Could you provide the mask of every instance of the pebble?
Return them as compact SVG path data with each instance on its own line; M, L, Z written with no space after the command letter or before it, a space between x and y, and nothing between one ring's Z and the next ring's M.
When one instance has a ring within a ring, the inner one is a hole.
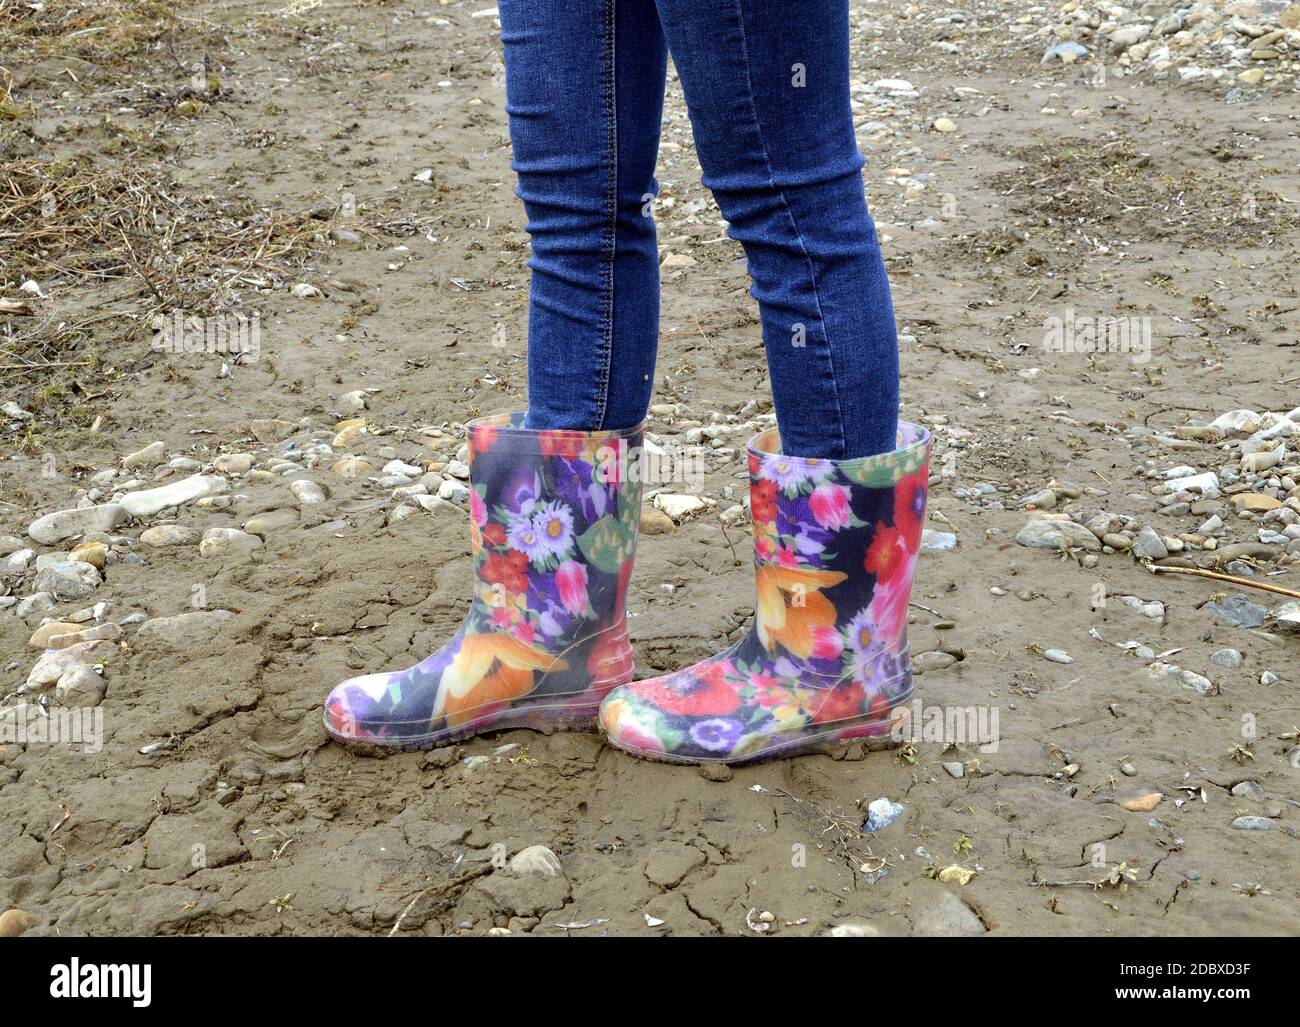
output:
M925 528L922 532L922 537L920 546L921 550L938 551L955 551L958 546L957 534Z
M244 531L253 535L264 537L269 534L286 528L297 527L301 521L297 509L280 509L264 512L254 516L244 523L243 527Z
M159 440L141 449L122 458L121 463L122 468L131 468L143 466L152 466L160 463L165 459L166 451L165 444Z
M960 779L964 777L965 769L964 764L959 761L949 761L942 764L944 770L952 777L956 779Z
M520 876L555 877L561 876L562 872L561 862L552 850L542 845L532 845L518 852L509 862L509 871Z
M1015 541L1025 547L1053 550L1059 550L1066 546L1073 548L1082 548L1089 551L1100 551L1101 544L1094 534L1082 525L1067 521L1035 519L1023 526L1016 536Z
M300 506L308 506L319 505L325 502L326 497L322 487L307 479L300 479L290 483L290 490Z
M658 535L669 534L676 530L676 524L670 516L661 510L654 506L643 504L641 514L640 533L647 535Z
M1125 776L1131 777L1136 776L1138 772L1136 767L1130 762L1126 762L1120 765L1120 772Z
M1289 600L1278 605L1273 611L1272 615L1277 624L1278 628L1285 631L1294 632L1300 631L1300 601L1294 600Z
M1157 808L1163 797L1160 792L1151 792L1120 803L1122 809L1131 812L1151 812Z
M1048 649L1043 652L1043 657L1049 661L1061 664L1071 664L1075 661L1068 653L1063 650L1055 649Z
M0 575L20 575L25 573L37 555L34 549L21 549L11 553L3 559L0 559Z
M118 649L113 643L105 641L93 641L76 644L60 650L47 650L36 662L29 674L23 691L40 690L55 685L66 672L79 665L91 665L104 662L116 655Z
M21 909L11 908L0 914L0 938L6 938L17 937L39 922L37 917Z
M868 816L862 828L864 832L875 832L890 826L904 811L904 806L893 802L886 797L881 797L868 805Z
M196 545L200 539L199 533L195 529L185 526L174 524L168 524L151 527L143 531L139 537L140 542L151 547L158 548L177 546Z
M245 453L221 454L213 460L213 468L220 473L238 475L247 473L252 467L254 463L254 458L252 454Z
M1270 671L1264 671L1260 676L1260 685L1269 686L1277 683L1280 679L1276 674Z
M28 534L33 540L46 545L52 545L64 539L97 531L108 531L128 520L128 509L119 503L110 503L102 505L64 510L45 515L28 525Z
M1249 799L1262 802L1265 798L1265 792L1262 786L1256 781L1242 781L1233 786L1231 790L1231 794L1236 797Z
M708 504L702 497L694 495L665 493L661 492L654 497L654 506L663 512L675 522L679 522L684 518L707 508Z
M352 478L363 477L374 469L370 462L360 457L344 457L334 463L330 468L331 472L343 478Z
M1272 829L1274 825L1270 819L1257 816L1241 816L1234 819L1230 826L1235 829L1257 831L1266 831Z
M1156 560L1163 559L1169 555L1167 547L1161 537L1150 525L1142 528L1133 543L1131 551L1134 555L1142 559Z
M928 651L916 655L912 661L913 672L918 675L948 668L957 662L956 657L949 653L940 651Z
M1225 648L1217 651L1210 656L1211 661L1220 666L1231 669L1235 669L1241 666L1243 661L1243 655L1238 651L1231 648Z
M199 545L199 554L205 557L223 556L231 553L246 552L262 547L263 541L258 536L232 528L213 528L205 533Z
M83 542L73 548L70 555L71 559L89 564L102 572L107 562L109 550L102 542Z

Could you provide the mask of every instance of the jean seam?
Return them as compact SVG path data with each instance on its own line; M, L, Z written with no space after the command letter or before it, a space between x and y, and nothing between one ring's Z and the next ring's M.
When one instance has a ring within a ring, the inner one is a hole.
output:
M826 321L822 309L816 274L796 218L784 190L777 186L776 178L756 102L742 0L733 0L741 39L741 54L744 66L750 110L761 146L770 187L775 191L789 220L806 263L824 339L827 361L830 366L830 390L837 412L837 431L841 455L848 455L843 410L840 399L833 352L826 330Z
M616 18L616 0L606 0L604 29L606 90L605 102L607 162L606 215L605 242L603 256L602 280L604 293L604 309L601 339L604 361L597 387L598 395L598 416L592 429L603 429L608 414L609 388L611 374L614 322L614 273L617 248L617 192L618 170Z

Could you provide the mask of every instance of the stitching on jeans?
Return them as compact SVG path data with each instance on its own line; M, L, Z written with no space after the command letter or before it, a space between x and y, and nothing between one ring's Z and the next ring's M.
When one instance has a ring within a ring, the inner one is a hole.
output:
M613 344L614 273L618 208L617 186L618 164L616 62L616 0L605 0L604 50L606 86L605 91L606 142L607 152L606 224L602 274L604 297L604 311L601 338L604 360L597 386L599 397L599 415L593 429L603 429L608 413L609 391Z
M818 317L821 322L826 346L826 355L831 371L830 379L831 391L837 411L839 440L842 455L847 456L847 441L844 430L844 417L840 399L833 353L826 327L826 323L821 304L816 275L795 216L784 191L776 186L776 180L767 143L757 109L751 71L750 54L744 19L743 0L734 0L733 6L738 20L750 109L761 144L770 187L774 189L782 204L808 266L808 273L812 286Z

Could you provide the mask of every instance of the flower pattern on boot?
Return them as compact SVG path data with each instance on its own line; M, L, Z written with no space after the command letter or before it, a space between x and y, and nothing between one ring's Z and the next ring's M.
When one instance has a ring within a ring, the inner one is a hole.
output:
M613 745L644 757L683 762L740 762L776 755L819 750L851 738L889 735L891 711L909 700L912 686L906 627L911 586L919 553L927 490L930 435L918 426L901 421L896 451L846 462L782 456L775 429L755 437L748 447L756 577L756 614L750 631L728 650L679 672L622 686L612 692L601 707L601 725Z
M467 617L449 642L413 668L348 679L333 688L323 711L327 731L341 741L401 748L427 748L475 733L513 727L592 726L600 702L611 688L632 679L633 665L624 612L640 512L640 482L636 470L642 427L617 432L541 431L522 428L523 413L482 418L468 424L470 464L469 520L476 588Z

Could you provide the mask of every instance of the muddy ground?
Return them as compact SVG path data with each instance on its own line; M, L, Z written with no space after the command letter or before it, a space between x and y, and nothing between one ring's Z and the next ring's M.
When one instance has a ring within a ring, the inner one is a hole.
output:
M599 934L1116 934L1293 933L1300 914L1296 640L1273 627L1234 628L1203 605L1237 588L1196 576L1154 575L1127 553L1056 552L1017 545L1024 497L1057 482L1057 513L1116 511L1169 536L1194 532L1204 517L1158 513L1147 470L1217 468L1229 459L1213 441L1168 449L1167 434L1235 409L1285 412L1300 404L1295 75L1251 87L1039 63L1044 44L1019 40L1023 5L985 2L952 23L950 4L854 4L854 70L866 184L887 252L903 339L903 414L937 433L928 527L957 535L957 548L924 553L914 594L913 653L931 653L918 690L924 704L997 709L998 751L924 740L894 753L841 752L713 773L636 761L589 735L510 732L431 753L360 759L326 741L321 699L339 678L418 661L453 630L466 608L470 555L463 515L447 506L394 518L399 501L373 481L391 456L439 468L455 457L465 419L525 402L526 236L510 173L496 22L481 3L298 1L284 7L239 0L178 5L109 4L104 19L37 32L7 11L5 173L59 160L100 192L65 186L42 220L68 236L6 237L3 294L33 311L5 319L4 420L0 528L41 554L76 544L34 545L27 525L86 497L93 475L158 440L167 456L116 478L179 480L168 459L252 453L254 471L229 474L231 499L123 524L95 596L28 613L0 610L0 695L10 707L41 653L27 642L40 623L107 600L102 622L228 609L217 630L171 641L128 624L105 651L104 745L0 744L0 907L30 912L35 934ZM661 157L660 240L666 264L657 403L682 405L649 425L665 435L770 409L754 306L740 257L701 186L679 87L671 81ZM639 668L657 672L690 663L728 643L753 608L746 530L718 520L744 461L726 452L712 459L702 492L720 506L641 541L629 606ZM261 312L257 360L151 350L148 316L179 303L196 313ZM1151 318L1151 358L1045 350L1045 319L1074 316ZM334 436L337 422L357 416L370 428L307 471L328 499L299 509L269 458ZM235 527L274 511L256 548L203 556L193 544L154 549L138 540L147 526ZM564 866L561 880L516 879L492 862L533 844L552 848ZM1203 692L1158 677L1120 645L1132 639L1213 681ZM120 206L162 211L127 248L106 227ZM905 806L891 827L859 835L867 804L884 796ZM1258 579L1300 589L1300 575L1288 557L1254 565ZM1227 514L1224 541L1254 541L1259 524ZM329 470L344 451L374 464L351 478ZM1120 595L1164 603L1162 622L1114 599ZM31 570L3 579L10 597L32 595ZM881 79L907 79L916 97L868 87ZM1155 810L1128 812L1123 802L1160 792ZM1208 659L1226 646L1243 654L1236 669ZM1268 821L1265 831L1233 828L1241 816Z

